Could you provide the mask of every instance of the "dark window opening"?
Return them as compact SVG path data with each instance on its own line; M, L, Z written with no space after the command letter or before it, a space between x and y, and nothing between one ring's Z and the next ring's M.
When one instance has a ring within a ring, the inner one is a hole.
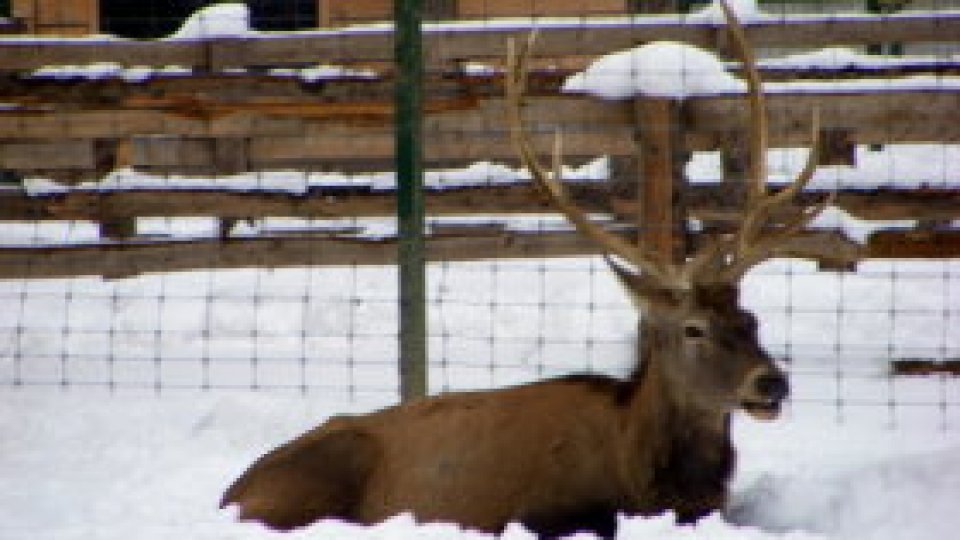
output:
M100 27L102 32L130 38L155 38L167 36L177 30L189 16L200 8L222 2L211 0L142 0L135 2L128 0L101 0L100 8ZM318 25L317 0L246 0L251 12L251 24L255 30L290 30L314 28Z

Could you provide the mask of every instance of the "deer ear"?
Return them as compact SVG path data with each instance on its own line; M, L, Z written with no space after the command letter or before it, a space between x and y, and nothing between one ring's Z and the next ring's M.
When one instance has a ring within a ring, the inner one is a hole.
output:
M679 303L674 291L666 288L656 279L646 274L641 273L631 266L612 256L605 255L606 262L620 282L627 291L630 298L635 307L642 312L653 310L663 310L677 307Z

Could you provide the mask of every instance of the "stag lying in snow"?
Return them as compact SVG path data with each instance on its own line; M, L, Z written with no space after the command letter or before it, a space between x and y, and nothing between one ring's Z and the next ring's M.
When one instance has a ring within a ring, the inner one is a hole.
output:
M585 530L612 537L617 513L655 515L671 508L682 521L691 521L724 507L734 462L729 425L731 412L739 408L761 419L775 418L788 392L788 381L758 342L756 318L738 305L738 283L747 269L771 256L775 248L813 218L823 206L796 208L790 202L813 175L815 156L790 188L771 195L765 189L766 114L755 63L737 21L727 9L728 24L748 74L753 189L738 233L706 246L682 265L666 263L592 222L569 199L559 179L559 154L552 175L538 162L523 127L522 102L529 45L510 57L508 96L514 140L523 161L555 206L583 233L604 248L612 268L652 328L645 361L628 381L593 375L571 376L504 389L433 396L365 415L337 417L260 458L224 493L222 506L236 505L240 519L260 521L282 531L330 517L369 525L408 510L420 521L448 521L479 530L498 531L514 520L545 537Z

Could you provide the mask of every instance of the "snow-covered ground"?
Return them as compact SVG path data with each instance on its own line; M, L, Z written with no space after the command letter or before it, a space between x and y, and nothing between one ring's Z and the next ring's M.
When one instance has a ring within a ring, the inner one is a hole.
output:
M216 506L223 488L258 455L336 413L369 411L396 401L396 271L388 268L325 268L187 273L109 281L90 279L0 282L0 526L0 539L351 539L462 539L489 538L448 524L417 525L406 515L369 529L328 522L283 536L251 524L239 524ZM793 394L784 418L770 425L737 416L734 433L740 458L731 508L692 527L678 527L670 516L622 518L620 539L753 540L792 539L920 540L955 537L960 517L953 507L960 496L960 380L946 376L895 378L888 374L893 359L960 359L960 261L863 263L857 273L829 274L799 261L774 261L754 270L744 281L743 302L760 315L762 340L784 363L792 378ZM429 276L431 377L433 391L497 387L585 369L620 375L630 368L636 316L599 259L433 264ZM955 187L960 180L956 147L930 145L859 149L857 169L823 169L814 181L820 187ZM282 172L217 179L153 178L122 171L87 189L188 188L256 189L300 192L320 184L392 186L393 174L359 178ZM635 54L674 55L686 69L700 64L707 73L702 91L743 90L714 57L673 43L600 61L622 78ZM91 223L0 225L0 243L20 245L91 241L96 235ZM245 7L225 3L194 16L172 39L193 39L215 35L252 35ZM435 185L514 182L525 175L493 164L480 164L465 171L434 172L428 181ZM50 68L37 75L147 78L154 69L100 65ZM191 236L216 234L215 223L190 220L140 220L139 231ZM802 149L771 153L772 177L789 178L802 165ZM629 93L655 83L670 95L691 91L689 73L677 72L672 85L649 76L630 82ZM687 170L692 181L716 180L719 163L716 155L698 154ZM862 59L837 51L784 61L817 66L857 63ZM877 226L834 214L826 217L852 234ZM763 18L752 0L736 1L744 20ZM606 168L599 162L569 177L603 178ZM35 194L63 189L37 179L27 186ZM530 540L529 533L513 526L501 538ZM718 12L710 9L690 18L717 22ZM318 76L365 76L323 68ZM260 223L250 234L281 225Z
M230 512L216 509L221 489L259 454L336 413L367 411L395 401L395 272L384 268L193 273L143 277L111 283L92 279L0 283L5 310L0 313L0 472L0 539L281 538L255 525L234 523ZM737 417L735 438L741 459L730 512L693 527L675 527L669 517L624 519L619 538L768 539L778 538L901 539L949 538L960 522L952 507L960 493L960 382L951 378L889 378L886 360L905 357L960 357L960 262L870 263L855 275L818 274L808 263L777 261L754 270L744 285L744 302L762 315L762 339L776 354L789 357L795 395L784 419L769 425ZM619 374L630 366L634 315L599 260L571 260L437 265L430 270L432 377L434 390L498 386L586 368ZM283 538L483 538L448 525L418 526L402 517L370 529L325 522ZM526 532L514 527L503 538L528 539Z

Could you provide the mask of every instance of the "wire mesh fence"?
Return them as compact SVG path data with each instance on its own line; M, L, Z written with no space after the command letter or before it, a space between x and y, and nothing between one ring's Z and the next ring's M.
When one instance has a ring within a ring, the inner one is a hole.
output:
M0 282L0 386L2 390L99 388L111 391L279 391L342 396L385 404L397 400L397 274L391 265L342 262L328 265L289 264L273 269L242 268L63 279L10 278ZM774 261L753 270L743 283L744 304L760 316L763 343L785 363L794 382L792 415L820 415L827 421L926 422L954 430L960 421L960 380L945 367L960 362L960 262L943 256L922 260L865 260L840 272L790 258ZM453 234L463 250L482 233L496 241L486 253L430 263L428 280L430 375L432 392L496 387L585 370L625 375L636 361L637 315L599 257L557 257L541 244L526 249L527 259L516 259L515 234L546 235L570 230L534 206L530 213L431 216L429 228L436 239ZM272 196L278 192L323 196L324 189L367 189L375 195L389 192L397 181L390 173L352 172L358 169L390 170L377 135L391 136L391 126L377 123L375 133L338 132L343 126L321 126L334 134L311 145L338 142L355 154L345 167L277 150L267 165L294 172L258 171L216 178L202 174L210 165L195 166L196 176L118 170L99 183L79 186L87 190L234 191ZM248 221L236 210L228 218L136 217L135 234L112 242L203 241L198 249L211 261L237 260L233 248L248 240L284 241L328 234L375 243L395 233L390 217L288 219L259 215ZM856 141L854 164L822 170L811 186L822 190L955 190L960 177L952 133L944 133L945 144L875 146L876 141ZM523 184L525 175L505 165L483 164L444 170L446 148L477 147L475 160L504 161L508 156L484 153L483 138L504 139L503 119L496 114L444 122L429 113L426 139L437 142L427 183L441 192L466 188L491 190ZM291 2L251 2L249 26L257 30L280 30L382 20L386 7L374 2ZM529 16L548 25L555 14L567 17L562 24L586 31L609 22L592 18L625 12L622 2L597 3L587 10L577 2L488 2L435 5L436 13L456 13L484 28L501 24L491 16ZM201 2L141 2L135 12L124 2L101 2L97 25L103 31L144 38L170 35ZM102 241L103 228L86 221L23 221L0 226L5 248L79 246ZM840 213L821 226L866 240L874 232L908 228L917 236L956 231L948 209L903 219L861 220ZM800 11L841 19L840 12L888 9L873 2L766 2L759 7L779 22ZM923 43L906 51L927 55L901 70L930 68L926 74L946 85L957 68L957 43ZM583 183L606 186L613 169L602 156L601 142L581 145L569 161L589 165L568 175ZM555 124L572 123L585 140L606 132L606 118L565 116L561 106L544 105L539 127L545 133ZM685 170L693 185L716 185L725 173L721 154L697 149ZM774 180L791 176L802 162L803 151L787 150L770 154ZM544 54L544 70L571 76L589 64L580 55L567 52L562 59ZM871 131L896 141L917 123L909 117L889 117ZM69 125L107 131L122 120L92 114ZM491 76L473 84L491 84L500 67L494 63L458 67L458 72ZM956 2L930 0L905 6L918 12L956 8ZM846 54L835 49L825 55L832 68L853 70ZM32 194L51 190L47 180L28 174L23 183ZM896 366L918 361L933 371L925 374L899 374ZM286 138L316 137L318 127L294 126ZM695 18L703 3L681 2L671 6ZM433 67L428 82L440 86L451 71ZM260 133L241 145L251 151L269 145ZM231 163L225 147L213 152L213 165ZM788 48L779 45L762 50L771 63ZM283 131L270 116L246 121ZM898 82L887 76L877 92L894 91ZM321 257L327 248L317 243L303 258ZM361 62L350 75L382 67ZM697 65L679 72L693 84ZM32 263L40 268L54 259L39 256ZM629 139L634 128L619 126ZM913 101L901 111L924 106Z
M100 388L116 391L143 389L156 391L209 390L292 391L391 402L397 398L395 272L380 268L328 268L321 270L218 272L146 277L106 284L97 280L37 281L4 284L4 357L0 379L5 387ZM960 354L957 333L957 264L945 262L879 265L853 274L823 274L802 263L772 263L750 274L744 287L745 303L761 317L763 343L786 364L793 379L796 414L823 414L839 422L880 414L890 424L915 420L918 415L955 427L960 406L960 380L948 373L920 376L894 375L890 364L897 360L956 361ZM527 262L449 263L430 268L430 377L433 391L499 387L572 372L589 371L625 375L635 361L635 314L600 259Z

